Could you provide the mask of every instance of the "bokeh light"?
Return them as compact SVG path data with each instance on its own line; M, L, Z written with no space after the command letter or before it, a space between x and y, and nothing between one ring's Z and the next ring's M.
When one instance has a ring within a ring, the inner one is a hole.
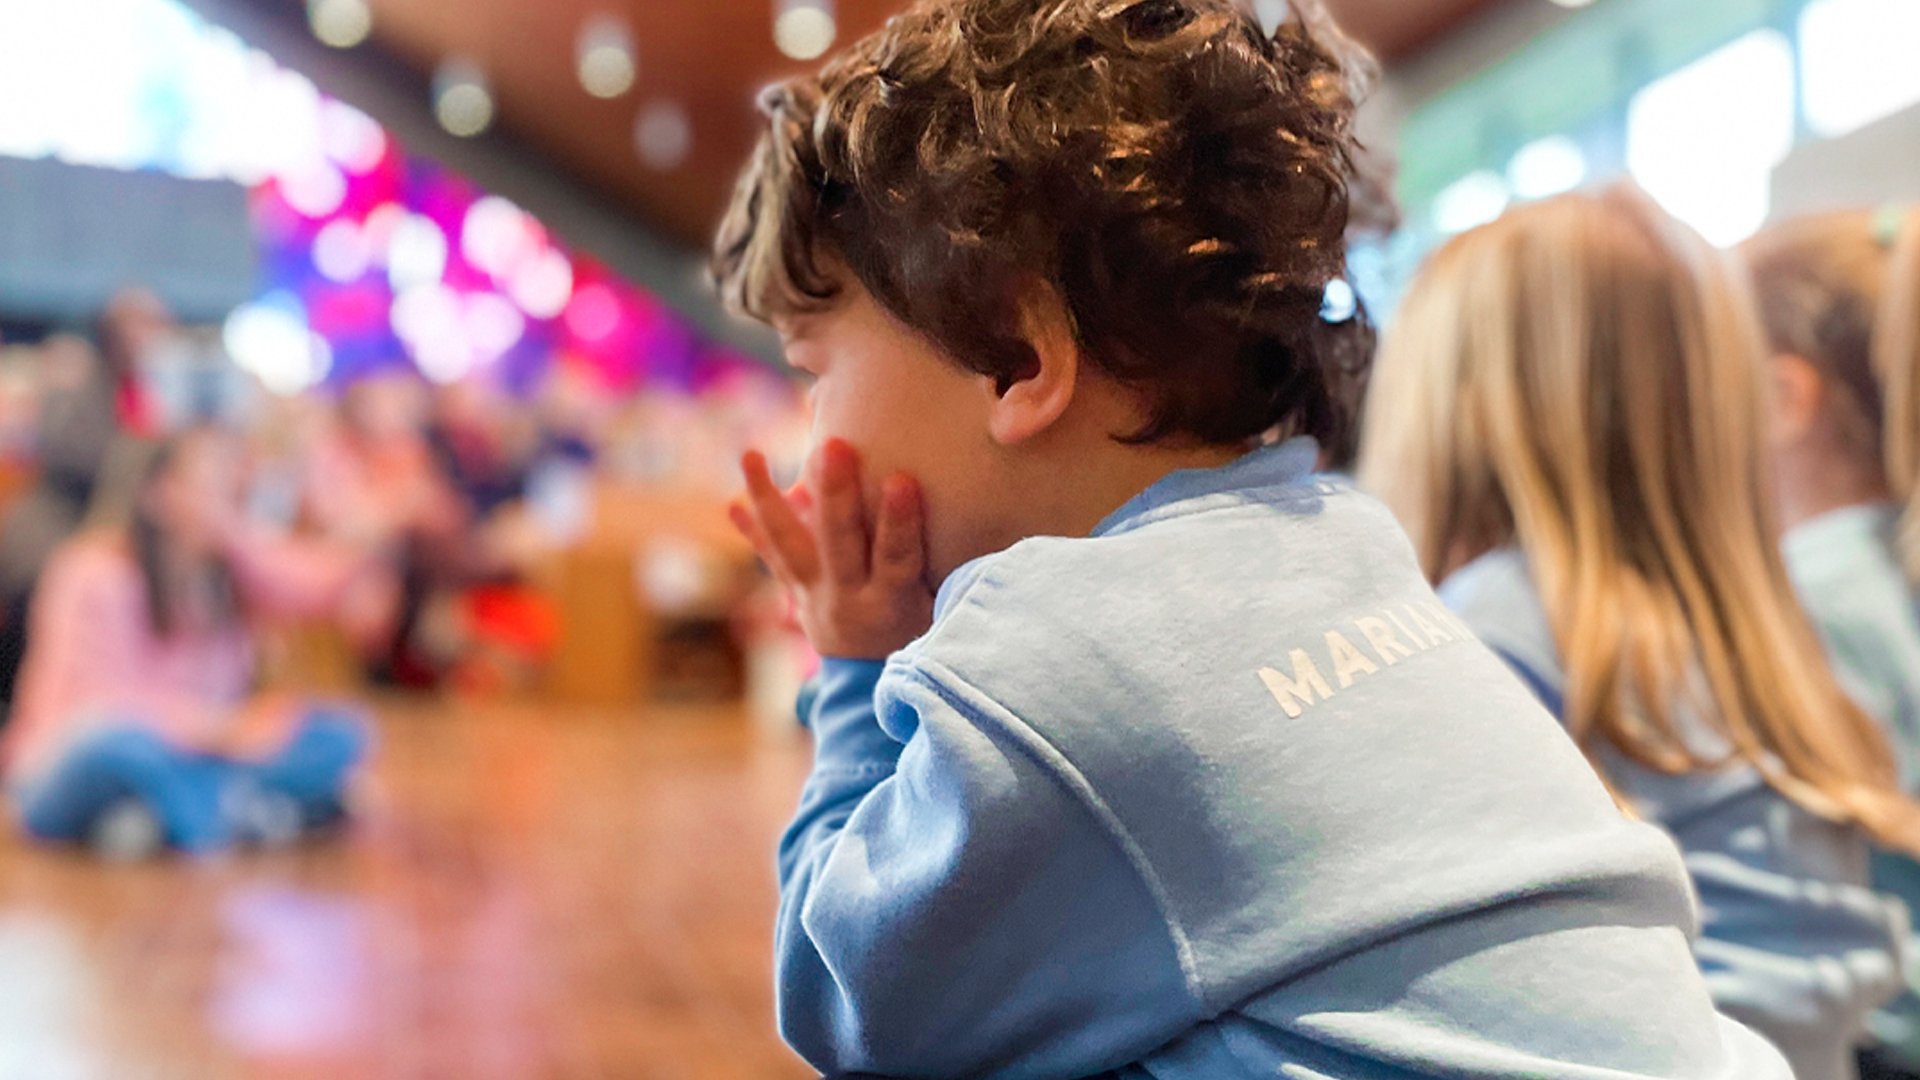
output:
M269 389L282 394L294 394L323 382L331 366L331 348L327 341L310 330L304 307L292 293L278 289L258 301L238 307L226 320L223 331L223 344L237 365L258 377Z
M641 160L656 171L667 172L677 168L685 162L691 152L693 135L692 123L686 109L677 102L664 100L650 103L637 117L635 127L635 147Z
M367 0L309 0L307 7L309 24L316 38L330 46L343 49L352 48L362 43L370 36L372 28L372 15Z
M782 54L794 60L807 61L818 59L833 45L837 32L835 17L826 0L782 0L775 18L773 34L776 46Z
M637 74L637 58L631 34L624 22L609 15L601 14L590 18L583 24L577 47L576 66L579 80L588 93L598 98L609 99L620 97L633 87Z
M474 137L485 131L492 124L495 108L493 98L480 69L472 63L455 59L443 63L434 79L433 106L437 120L446 131L460 137Z

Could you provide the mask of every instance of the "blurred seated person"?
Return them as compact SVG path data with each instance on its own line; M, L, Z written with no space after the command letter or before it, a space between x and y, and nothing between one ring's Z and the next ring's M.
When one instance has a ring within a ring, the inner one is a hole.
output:
M428 440L425 389L411 374L387 373L361 379L345 389L335 423L324 424L308 440L298 519L301 527L320 535L358 542L369 536L383 537L386 547L380 588L361 588L347 628L380 681L423 688L434 683L432 667L415 646L424 604L448 564L459 560L467 538L468 516Z
M363 379L346 388L337 411L308 409L296 452L305 459L297 517L302 526L330 536L430 537L445 540L457 537L466 522L426 435L426 420L417 379L401 374L383 374Z
M437 388L428 439L445 482L456 499L466 525L453 545L425 549L427 574L418 579L420 612L412 655L425 662L436 680L447 676L458 689L487 692L529 685L557 639L559 617L550 600L526 582L530 573L576 533L585 514L587 475L592 452L584 437L549 438L550 415L537 421L498 385L482 379L469 379Z
M114 857L144 854L163 844L185 851L208 852L239 842L281 843L342 820L344 787L367 749L367 726L353 709L308 702L251 698L257 627L269 620L317 616L335 607L370 564L365 549L280 535L245 521L237 447L228 435L208 427L177 436L158 446L134 477L125 524L81 534L61 547L51 559L32 611L33 635L23 670L14 723L4 743L4 776L25 832L42 841L83 843Z
M128 372L118 369L115 358L126 355L117 349L102 356L82 337L63 334L49 338L41 347L40 368L41 391L33 453L36 476L33 485L9 511L0 533L0 701L10 702L26 645L28 609L34 587L52 551L80 527L112 448L135 419L140 399ZM116 341L113 308L101 322L101 337Z
M500 389L480 379L470 379L437 388L434 401L434 418L427 436L445 476L463 499L472 518L481 521L524 496L532 463L540 444L537 426L516 410Z
M601 445L613 420L619 399L627 395L612 386L592 369L582 364L561 361L555 363L538 388L534 402L534 411L538 421L540 447L536 463L561 461L583 466L593 466L599 458Z
M552 569L561 551L577 540L591 513L591 488L584 467L571 466L537 470L521 493L472 518L460 551L440 561L420 639L423 652L458 689L483 692L531 688L559 641L562 616L549 589Z
M98 351L83 338L65 333L49 338L42 347L42 390L34 452L37 474L33 488L9 512L0 533L0 702L11 702L30 627L27 614L35 586L52 551L79 528L88 511L96 485L114 453L132 436L155 435L164 422L152 388L156 359L177 349L182 338L178 322L159 296L144 288L127 288L112 296L94 327Z
M181 348L182 328L170 308L150 289L136 287L121 290L109 300L96 324L96 337L101 357L112 380L114 406L121 429L140 437L156 437L166 432L167 410L156 391L156 370Z

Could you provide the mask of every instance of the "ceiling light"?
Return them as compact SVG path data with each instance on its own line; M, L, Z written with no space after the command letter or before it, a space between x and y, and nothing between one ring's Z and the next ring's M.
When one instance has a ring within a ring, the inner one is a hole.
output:
M282 197L295 211L309 218L322 219L330 217L340 209L348 193L347 182L340 170L324 160L306 163L303 167L278 176Z
M488 128L494 118L495 104L482 72L476 65L464 60L450 60L442 64L435 77L433 93L435 114L441 126L450 133L460 137L476 136Z
M805 61L816 59L825 54L834 42L837 31L831 0L779 0L773 32L776 47L790 59Z
M320 140L327 156L355 175L366 175L378 167L386 158L388 151L387 137L378 123L360 111L342 102L328 99L322 102L319 120Z
M330 222L318 231L313 244L312 259L316 268L322 276L335 283L348 284L356 281L367 272L372 259L365 233L355 221L342 218Z
M472 343L482 358L492 360L503 356L520 342L526 330L525 319L520 310L507 298L493 292L483 292L467 297L465 304L465 320Z
M460 296L442 283L426 283L412 286L397 293L390 312L390 324L423 375L435 383L453 382L469 373L474 366L475 356Z
M591 17L582 26L576 49L577 73L584 88L595 97L606 99L616 98L624 94L633 86L637 73L637 61L632 36L626 24L617 18L603 14Z
M603 284L592 284L583 287L576 292L565 311L565 321L568 329L584 341L603 341L618 328L621 312L619 303L613 292Z
M574 290L572 265L564 254L549 247L536 257L525 261L514 273L508 285L509 294L527 315L535 319L543 320L555 318L565 310Z
M685 108L674 100L654 101L646 106L636 119L634 136L637 154L645 164L658 171L671 171L684 163L690 153L693 135L691 121Z
M460 235L460 251L468 264L500 281L506 281L528 259L537 255L544 242L537 225L513 203L501 197L489 195L477 200L466 212Z
M281 289L259 300L239 306L225 319L222 342L237 365L255 375L273 392L285 395L301 392L323 381L332 366L332 351L325 339L310 331L305 310L296 297Z
M448 263L449 247L446 234L431 218L417 214L409 214L396 225L390 239L387 255L389 281L395 292L402 292L414 286L437 283L444 278Z
M386 202L377 206L366 215L363 227L363 234L369 254L370 264L386 265L388 261L388 251L396 234L410 215L404 206L396 202Z
M370 34L372 26L371 12L366 0L308 0L307 7L310 28L317 39L330 46L343 49L351 48L364 42Z

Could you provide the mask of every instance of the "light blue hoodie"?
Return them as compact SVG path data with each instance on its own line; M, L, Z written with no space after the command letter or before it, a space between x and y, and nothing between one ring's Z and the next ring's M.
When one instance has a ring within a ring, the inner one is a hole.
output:
M1893 748L1906 791L1920 795L1920 621L1911 587L1898 561L1894 539L1900 509L1885 503L1841 508L1789 530L1781 545L1786 567L1803 604L1823 638L1838 677L1864 709L1880 721ZM1871 1031L1888 1052L1909 1067L1920 1066L1920 976L1920 948L1909 948L1907 959L1908 992L1870 1020ZM1872 877L1876 887L1900 896L1911 909L1920 909L1920 865L1904 855L1875 852Z
M912 1077L1283 1077L1352 1080L1788 1080L1787 1067L1761 1039L1716 1013L1687 947L1695 917L1676 850L1657 829L1625 821L1569 739L1503 665L1440 608L1387 510L1342 483L1312 476L1313 445L1300 441L1257 452L1223 469L1177 473L1128 503L1085 539L1034 538L960 569L942 587L931 632L883 664L829 661L810 717L818 759L779 855L778 1013L786 1039L822 1071Z
M1903 904L1868 888L1868 846L1862 833L1818 819L1775 792L1748 766L1676 776L1654 773L1616 756L1607 766L1619 791L1641 813L1670 832L1679 843L1699 896L1704 924L1695 950L1719 1008L1763 1033L1785 1053L1800 1080L1838 1080L1855 1075L1854 1045L1863 1039L1867 1015L1899 990L1907 924ZM1560 710L1566 678L1541 602L1521 552L1504 548L1481 558L1444 581L1439 594L1486 643L1510 661L1555 713ZM1723 752L1704 727L1687 735L1702 753Z
M1893 747L1906 790L1920 792L1920 620L1912 590L1895 555L1894 536L1900 510L1892 505L1874 504L1838 509L1795 527L1782 540L1785 565L1804 606L1823 637L1840 679L1866 710L1880 720Z

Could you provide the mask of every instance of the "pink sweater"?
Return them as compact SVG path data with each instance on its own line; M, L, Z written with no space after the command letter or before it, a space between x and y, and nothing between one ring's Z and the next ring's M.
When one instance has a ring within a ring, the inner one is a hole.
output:
M244 621L219 630L183 630L164 638L152 630L139 568L121 538L96 535L74 539L57 551L43 573L31 612L29 644L0 761L9 777L32 776L49 766L70 741L100 721L140 724L183 746L203 745L218 735L251 691L255 660L252 630ZM362 561L323 544L260 533L248 537L232 554L231 561L243 609L250 618L298 618L324 614L354 579Z

